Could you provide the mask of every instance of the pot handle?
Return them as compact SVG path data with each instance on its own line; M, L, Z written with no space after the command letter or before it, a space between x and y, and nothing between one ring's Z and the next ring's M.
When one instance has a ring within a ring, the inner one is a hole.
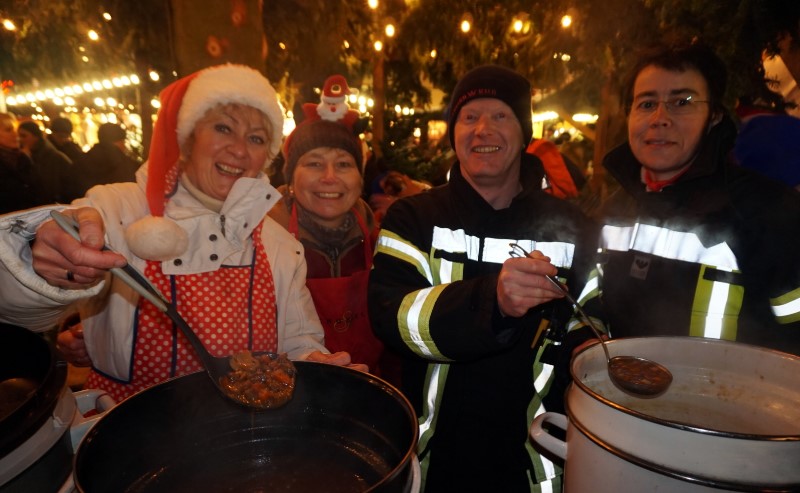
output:
M565 431L566 431L568 423L567 417L562 414L551 412L545 412L536 417L533 421L530 430L530 435L533 441L547 451L566 461L567 449L567 443L556 438L548 433L543 427L545 423L553 425Z
M104 391L93 389L89 389L76 392L74 394L77 404L77 408L70 427L70 432L73 452L77 451L80 442L89 430L105 413L116 405L116 401Z

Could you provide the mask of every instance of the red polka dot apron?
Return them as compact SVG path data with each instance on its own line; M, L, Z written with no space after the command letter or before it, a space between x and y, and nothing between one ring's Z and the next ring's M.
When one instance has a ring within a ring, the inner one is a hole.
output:
M354 363L363 363L368 365L371 372L379 374L378 366L383 350L383 343L374 335L369 321L367 299L367 288L369 273L372 263L372 248L368 229L362 217L352 208L366 243L364 250L364 270L345 277L307 279L306 284L312 296L315 307L324 329L326 348L332 352L343 351L349 352ZM294 236L298 237L297 205L293 205L288 231Z
M254 260L250 266L224 266L213 272L169 277L161 272L160 262L148 261L144 275L170 300L174 300L178 311L213 356L225 356L244 350L277 352L277 319L274 281L267 256L260 239L262 223L254 230ZM134 393L171 378L202 370L202 366L189 342L171 321L150 302L141 297L137 311L130 382L121 382L92 370L84 387L103 389L119 402Z

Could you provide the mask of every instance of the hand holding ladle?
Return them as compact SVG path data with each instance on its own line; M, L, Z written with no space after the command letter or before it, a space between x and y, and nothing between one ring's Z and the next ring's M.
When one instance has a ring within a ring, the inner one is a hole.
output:
M619 356L611 357L605 341L591 319L585 312L582 307L569 292L567 288L553 276L546 275L545 277L560 290L568 301L574 305L577 311L599 340L606 357L609 375L613 383L619 388L629 394L638 397L651 397L662 393L668 388L672 381L672 374L667 368L653 361L644 358L631 356ZM511 250L509 254L513 257L531 257L530 253L516 243L510 243Z

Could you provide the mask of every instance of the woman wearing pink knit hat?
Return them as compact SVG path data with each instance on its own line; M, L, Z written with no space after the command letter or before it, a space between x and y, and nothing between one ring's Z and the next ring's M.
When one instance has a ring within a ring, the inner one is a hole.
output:
M281 198L262 171L280 150L284 114L273 88L259 72L248 67L228 64L205 69L172 83L161 93L161 103L148 160L137 173L137 182L97 186L63 212L80 222L81 242L75 241L47 217L56 206L0 217L0 228L12 231L0 239L0 290L13 294L0 301L2 319L38 331L48 330L76 306L82 323L83 334L66 333L58 340L66 350L82 335L92 368L86 386L105 390L118 400L169 378L201 370L201 365L190 345L162 313L107 270L126 263L118 254L100 250L104 243L121 253L171 300L213 356L225 356L245 350L287 353L291 359L308 359L342 365L351 364L349 353L329 354L323 343L323 331L307 288L303 246L265 214Z

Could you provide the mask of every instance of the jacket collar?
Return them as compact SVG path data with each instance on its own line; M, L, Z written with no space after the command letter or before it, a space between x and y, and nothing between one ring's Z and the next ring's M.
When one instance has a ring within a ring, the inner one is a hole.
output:
M520 182L523 190L512 200L512 204L521 199L525 198L534 193L542 193L542 181L544 173L541 161L534 155L522 151L520 170ZM483 198L464 177L460 168L460 162L456 161L451 168L450 178L449 182L455 193L459 198L461 204L466 204L476 209L476 211L485 213L494 211L493 207L487 202Z
M226 236L233 241L241 242L248 237L273 205L280 200L280 193L270 185L264 173L254 178L239 178L235 183L218 213L209 209L186 189L183 185L179 183L176 192L170 199L165 210L165 214L180 224L187 220L189 224L195 224L195 220L204 216L225 216L224 228ZM184 229L194 229L191 225Z

